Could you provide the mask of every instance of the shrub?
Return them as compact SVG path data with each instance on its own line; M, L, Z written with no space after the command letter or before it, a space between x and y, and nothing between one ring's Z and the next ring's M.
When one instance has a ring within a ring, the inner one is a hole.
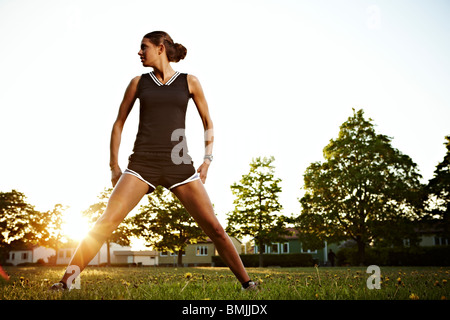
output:
M450 247L446 246L447 247L420 247L398 248L366 248L365 253L365 265L404 266L450 266ZM357 252L357 248L353 247L351 248L342 248L337 253L337 264L341 266L348 265L358 265Z
M267 267L268 266L293 267L297 267L314 266L314 261L311 254L301 253L297 253L293 254L263 254L263 266ZM259 254L244 254L240 256L245 267L259 267ZM221 267L226 267L220 256L213 256L212 259L214 266Z

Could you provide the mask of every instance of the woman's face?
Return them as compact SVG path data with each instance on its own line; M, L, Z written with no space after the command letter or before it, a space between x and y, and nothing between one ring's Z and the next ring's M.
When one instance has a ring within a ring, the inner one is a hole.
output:
M156 61L158 60L160 56L158 53L161 49L157 46L150 42L150 40L144 37L141 43L141 48L138 54L144 67L150 67L154 66Z

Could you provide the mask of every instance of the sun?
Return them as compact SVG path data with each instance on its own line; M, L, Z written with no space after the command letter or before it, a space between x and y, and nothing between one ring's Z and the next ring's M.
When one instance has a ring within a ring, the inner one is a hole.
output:
M69 208L64 212L63 217L63 221L61 229L64 235L73 240L78 241L82 240L86 236L90 229L87 218L83 217L80 211Z

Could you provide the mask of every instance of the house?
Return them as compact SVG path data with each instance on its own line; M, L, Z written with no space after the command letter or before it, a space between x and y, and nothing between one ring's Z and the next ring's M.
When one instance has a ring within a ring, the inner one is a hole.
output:
M212 256L218 255L214 244L211 239L208 238L206 241L198 242L194 244L188 244L184 250L183 255L182 262L184 266L212 266ZM177 265L178 254L171 252L159 252L159 266L173 266ZM230 238L240 255L242 252L242 243L237 239L231 236Z
M304 253L308 253L312 255L312 258L318 261L320 265L326 265L328 262L328 253L331 248L336 253L338 246L334 244L330 245L325 241L323 249L315 250L303 249L302 243L299 241L298 234L298 230L294 228L286 228L292 233L289 235L284 237L286 241L264 245L263 249L263 253L272 254L281 254ZM255 254L259 254L260 250L259 246L255 245L253 250Z
M68 265L77 247L72 246L68 246L58 249L57 256L56 265ZM116 252L123 251L130 251L131 247L125 247L114 243L110 243L110 259L111 264L115 264L122 263L123 259L123 255L117 255ZM105 242L95 256L88 264L92 266L98 266L107 263L107 246Z
M25 246L25 245L10 251L7 257L6 262L14 265L18 265L26 263L37 263L41 259L46 263L48 262L48 258L56 254L54 249L53 249L35 245L31 246Z
M113 252L117 263L122 264L133 264L145 266L156 266L159 264L158 257L158 251L152 251L148 250L144 251L120 250L117 250Z
M430 222L428 223L423 223L419 225L415 228L415 232L419 235L419 245L424 247L433 246L448 246L450 243L450 239L441 235L444 229L440 222ZM405 246L409 246L410 242L410 239L405 239L404 242Z
M158 252L149 250L139 251L131 250L131 247L118 245L114 243L110 243L110 262L112 265L116 264L133 264L145 266L154 266L158 265ZM56 265L68 265L76 249L73 245L68 247L58 249ZM99 266L107 263L107 247L105 243L93 259L87 264L91 266Z

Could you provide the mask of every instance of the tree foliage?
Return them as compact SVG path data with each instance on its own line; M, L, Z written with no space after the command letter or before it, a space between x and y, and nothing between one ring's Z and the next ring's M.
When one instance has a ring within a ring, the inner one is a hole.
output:
M62 221L62 215L63 207L59 204L55 206L53 210L45 212L38 211L31 204L27 203L25 195L17 190L13 190L9 192L0 192L0 254L2 257L12 248L17 245L40 245L55 248L57 247L62 237L60 230Z
M364 261L364 247L375 240L379 243L399 244L404 237L413 238L414 233L409 222L419 219L422 215L423 191L417 166L408 156L391 146L391 138L376 133L371 119L365 120L363 110L353 111L353 116L341 125L338 137L332 140L324 149L324 162L315 162L308 167L304 175L305 194L300 200L302 211L296 222L302 239L306 242L314 238L331 242L349 239L355 240L358 245L360 261Z
M429 199L433 204L431 210L432 217L435 217L442 227L441 235L450 239L450 135L445 137L446 141L444 144L446 147L447 151L442 162L438 164L434 172L434 177L428 182L427 189L429 195Z
M284 236L288 235L286 228L286 222L287 218L280 214L282 207L277 196L281 191L280 183L281 179L275 178L274 173L275 169L273 165L274 157L258 157L250 162L250 169L248 174L243 175L239 183L235 183L230 187L235 197L234 203L235 209L227 215L227 226L226 230L231 236L240 237L250 236L254 238L255 242L259 247L260 259L260 266L263 265L263 258L262 254L264 245L269 245L274 242L285 241Z
M152 247L157 250L162 251L177 253L178 257L177 261L178 265L182 265L182 253L188 244L193 244L207 239L205 234L181 203L178 198L161 186L159 186L148 196L149 204L140 207L139 212L131 218L130 217L133 232L135 235L144 239L147 246Z

